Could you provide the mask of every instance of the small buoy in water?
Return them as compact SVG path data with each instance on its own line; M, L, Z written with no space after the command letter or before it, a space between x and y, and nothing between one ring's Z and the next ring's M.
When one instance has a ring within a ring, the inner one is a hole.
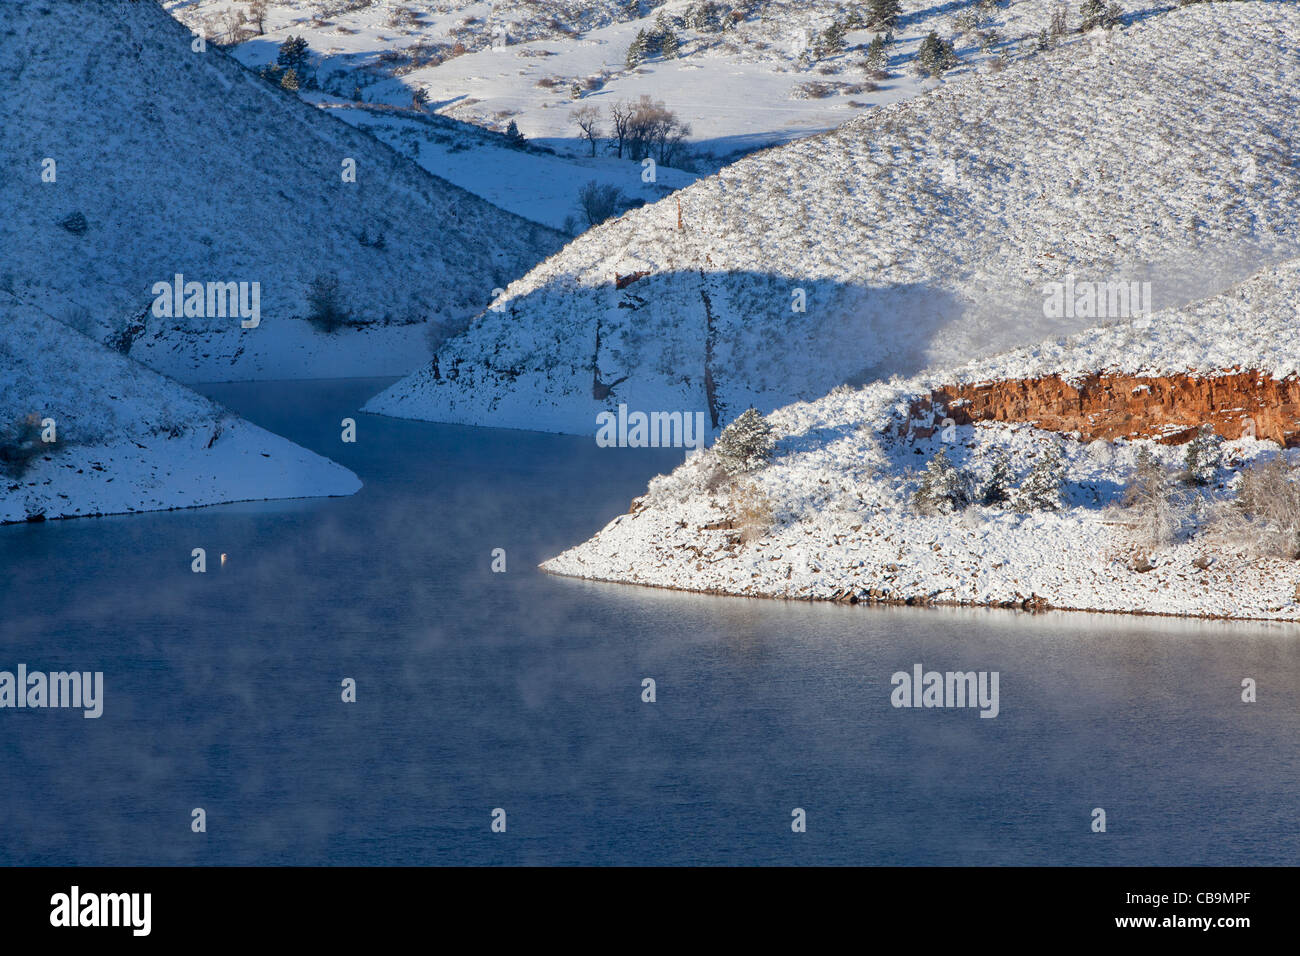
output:
M222 553L220 556L220 565L224 567L226 563L227 557L226 553Z

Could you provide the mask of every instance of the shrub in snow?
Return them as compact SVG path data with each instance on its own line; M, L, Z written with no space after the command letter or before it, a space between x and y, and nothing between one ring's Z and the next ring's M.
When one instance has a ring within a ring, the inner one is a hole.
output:
M1142 448L1138 454L1134 473L1125 489L1122 502L1139 544L1152 550L1164 547L1172 541L1180 523L1179 511L1173 496L1174 486L1167 469L1148 449Z
M767 534L773 526L774 514L771 501L753 481L745 481L734 485L731 496L731 507L735 527L740 533L740 539L743 544L749 544Z
M916 65L919 70L929 76L937 76L956 66L958 61L953 45L948 41L942 39L932 30L922 42L916 55Z
M1241 546L1260 556L1294 558L1300 555L1300 482L1296 482L1296 472L1280 458L1266 463L1256 462L1242 470L1238 494L1233 505L1220 513L1215 529L1220 537L1237 546Z
M1005 452L997 451L994 456L990 471L990 475L980 494L980 503L989 506L1009 502L1012 498L1014 490L1013 480L1014 476L1009 459Z
M1184 458L1185 468L1182 477L1186 483L1202 486L1210 484L1216 476L1221 459L1221 447L1222 441L1209 424L1202 425L1198 433L1187 445Z
M723 430L713 447L713 451L719 463L728 476L734 476L754 471L766 465L771 459L775 445L770 424L751 406Z
M309 285L307 296L308 308L307 321L320 331L331 333L350 321L351 312L344 307L339 289L339 281L336 275L318 275Z
M84 234L88 229L88 224L84 215L79 211L71 214L61 221L59 225L66 230L71 233L79 236Z
M686 28L703 32L720 32L723 28L724 11L720 4L706 1L690 6L685 13L684 22Z
M1013 503L1015 510L1023 512L1038 510L1059 510L1062 505L1062 486L1064 478L1065 467L1055 447L1050 445L1039 456L1030 472L1013 497Z
M509 146L517 149L526 146L526 138L519 129L516 122L512 119L509 123L505 131L505 137Z
M926 470L921 477L921 482L912 499L914 507L923 515L946 514L961 510L969 504L971 499L969 479L948 459L945 451L941 449L928 461Z
M41 455L45 447L42 442L40 420L39 416L33 413L0 429L0 473L11 479L21 477L36 458Z
M297 92L300 86L297 72L293 69L289 69L285 71L280 83L281 88L293 92Z
M601 184L594 180L583 185L578 191L578 206L590 227L597 225L616 215L625 201L619 189L611 184Z

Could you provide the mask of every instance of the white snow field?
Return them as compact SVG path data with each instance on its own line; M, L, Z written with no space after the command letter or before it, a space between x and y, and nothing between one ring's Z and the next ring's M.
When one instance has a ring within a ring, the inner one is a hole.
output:
M768 416L777 442L772 463L739 481L739 493L709 482L712 452L697 453L675 472L652 480L648 493L592 539L544 563L543 569L562 575L731 594L806 599L879 599L999 605L1007 604L1137 613L1300 620L1300 568L1294 560L1256 556L1247 540L1219 535L1214 519L1235 498L1244 464L1283 456L1300 463L1300 450L1281 451L1275 443L1246 438L1223 443L1223 460L1205 489L1178 488L1177 535L1168 545L1154 549L1136 539L1130 512L1115 508L1144 448L1173 471L1183 464L1187 446L1123 440L1086 442L1024 424L983 423L925 436L898 428L913 415L912 401L940 385L1112 369L1147 376L1193 371L1206 375L1246 368L1281 377L1295 376L1300 258L1198 303L947 370L832 392L818 401L789 405ZM1048 448L1055 448L1066 466L1060 511L974 505L955 513L925 516L912 501L924 465L941 447L954 463L986 481L999 452L1006 453L1018 485ZM755 529L744 539L746 501ZM1137 571L1137 551L1154 567Z
M371 400L366 410L404 417L593 435L598 413L625 404L631 411L707 411L721 425L752 404L762 411L825 394L830 388L960 362L1096 324L1098 316L1049 317L1043 291L1049 281L1150 282L1153 309L1169 308L1213 293L1300 249L1300 167L1290 134L1300 109L1300 6L1274 3L1214 3L1184 7L1021 60L1000 73L955 80L907 102L875 110L829 133L747 157L664 200L592 229L520 279L466 331L441 347L433 362Z
M190 32L152 1L37 2L7 5L0 29L0 77L6 89L23 91L6 99L0 145L8 170L0 184L1 306L25 306L70 324L183 381L402 374L428 360L430 328L458 328L508 282L561 245L558 233L509 214L420 169L392 149L257 77L215 46L198 51ZM249 327L208 299L179 316L155 315L155 285L179 274L189 283L239 283L258 284L260 325ZM338 279L337 308L364 326L358 331L322 332L307 324L309 284L331 274ZM355 182L345 181L346 161L355 161Z
M0 326L0 523L188 507L234 501L353 494L362 484L351 471L241 419L177 383L30 309L16 311L6 308Z

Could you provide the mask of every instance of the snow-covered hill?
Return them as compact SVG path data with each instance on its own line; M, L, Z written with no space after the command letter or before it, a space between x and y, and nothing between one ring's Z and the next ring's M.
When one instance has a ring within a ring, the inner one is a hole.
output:
M998 74L957 80L911 101L874 111L833 132L746 158L666 199L593 229L517 282L464 333L443 346L432 364L373 399L367 410L396 416L592 434L598 413L623 403L639 411L705 410L720 425L751 404L764 410L825 394L833 386L958 362L1096 323L1100 315L1055 316L1045 302L1044 287L1051 282L1150 282L1152 308L1172 307L1225 288L1265 263L1294 254L1300 234L1300 166L1290 132L1300 111L1300 7L1294 4L1236 3L1192 5L1028 58Z
M187 507L242 500L352 494L361 486L349 470L246 422L182 386L29 309L4 309L0 321L0 523Z
M1173 477L1187 465L1188 445L1125 440L1084 442L1021 421L947 426L928 405L933 388L958 382L994 382L1057 374L1065 378L1108 370L1138 375L1134 398L1157 415L1169 411L1143 399L1141 382L1189 372L1211 379L1254 369L1259 387L1281 378L1295 395L1298 352L1294 340L1300 297L1300 258L1264 271L1226 292L1189 306L914 378L839 389L812 403L788 405L769 416L777 446L771 464L733 482L718 479L713 451L694 456L671 475L653 480L648 493L595 537L543 564L544 569L566 575L729 594L807 599L965 603L1210 616L1300 619L1300 569L1290 553L1300 547L1300 494L1294 476L1270 486L1272 522L1241 525L1240 502L1252 463L1279 459L1300 465L1300 450L1245 436L1222 443L1220 464L1209 468L1202 488L1177 483ZM1009 469L1009 485L1023 487L1030 474L1055 451L1063 463L1062 510L1034 510L1015 503L976 504L948 514L923 514L914 499L927 464L939 451L985 488L1000 458ZM1119 508L1144 450L1162 464L1169 482L1167 540L1145 538L1144 512ZM1300 427L1300 406L1292 400L1266 408ZM1227 419L1249 422L1250 407L1223 407ZM1286 538L1281 554L1260 553L1264 539Z
M440 113L500 130L512 119L531 140L582 152L572 121L573 109L647 95L664 101L692 126L691 142L699 167L711 169L740 154L836 127L860 111L910 98L926 85L911 68L916 53L929 31L953 43L958 59L953 75L991 69L1037 50L1044 32L1048 43L1071 42L1072 37L1050 33L1054 15L1067 32L1080 25L1077 5L1051 0L955 4L924 0L903 0L882 76L865 64L866 47L876 35L865 0L515 0L431 3L412 0L268 0L260 22L242 0L164 0L164 5L191 28L230 44L241 61L257 67L274 60L278 45L291 35L304 38L313 52L320 84L328 94L350 98L357 90L366 102L406 106L414 89L423 89ZM666 28L677 42L670 54L652 50L640 63L628 62L628 52L640 32L655 35ZM1128 2L1129 14L1149 17L1164 8ZM841 46L826 41L827 31L843 30Z
M85 2L8 4L0 40L0 74L6 88L23 92L6 98L0 148L9 169L0 184L0 242L6 251L0 270L0 304L36 308L183 380L395 374L417 367L429 354L425 324L455 328L491 301L496 289L560 247L560 235L501 210L427 173L375 140L258 78L220 50L202 45L153 1L89 0ZM179 274L188 283L246 283L248 313L256 283L259 325L250 328L205 297L200 315L160 316L155 287ZM305 322L312 281L337 277L336 306L364 325L360 330L321 334Z

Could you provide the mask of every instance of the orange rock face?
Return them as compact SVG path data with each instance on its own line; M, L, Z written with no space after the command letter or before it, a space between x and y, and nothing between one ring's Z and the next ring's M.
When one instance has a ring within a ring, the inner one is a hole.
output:
M1155 378L1123 374L1094 374L1072 384L1055 375L1036 378L939 387L913 406L913 418L932 411L936 420L949 416L957 425L989 421L1034 423L1038 427L1064 433L1078 433L1080 440L1150 438L1169 445L1189 441L1202 424L1208 424L1226 440L1251 435L1289 447L1300 445L1300 378L1273 379L1269 374L1250 370L1213 376L1182 373ZM913 433L927 434L933 431L912 426Z

